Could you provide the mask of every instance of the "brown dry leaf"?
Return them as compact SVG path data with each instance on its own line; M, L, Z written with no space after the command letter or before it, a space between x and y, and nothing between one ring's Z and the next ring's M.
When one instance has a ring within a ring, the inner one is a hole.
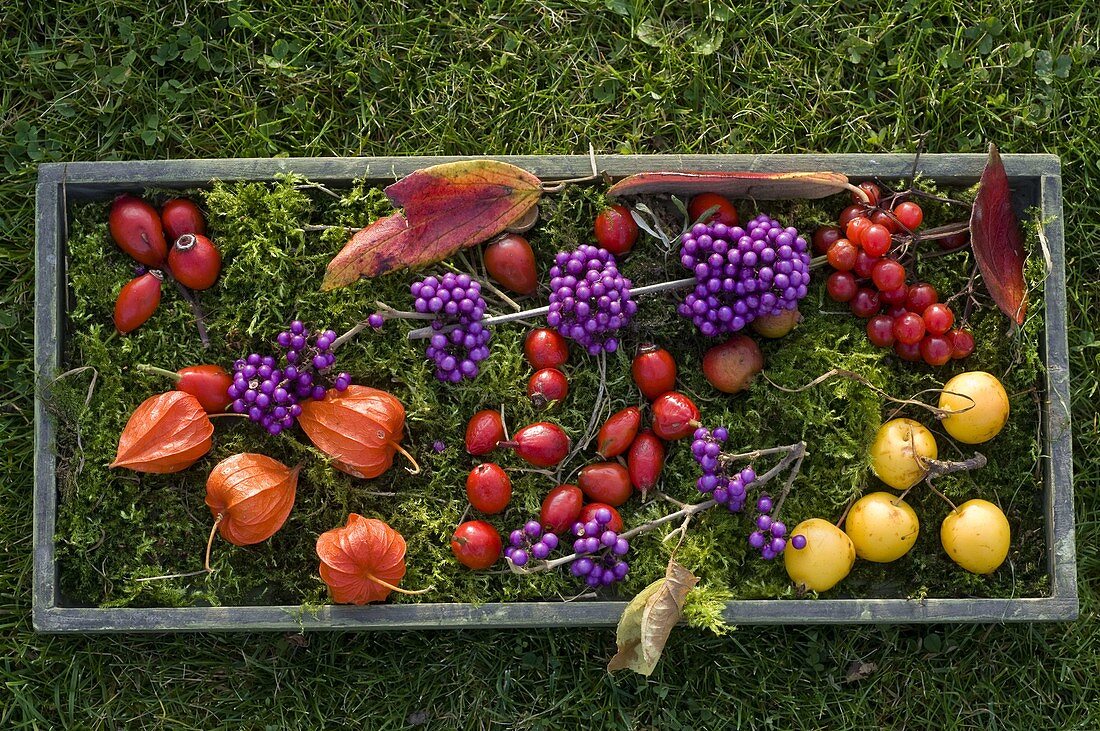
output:
M1012 206L1008 178L996 146L990 143L989 158L982 174L977 196L973 206L970 224L973 250L986 287L998 307L1019 325L1023 323L1027 307L1027 292L1023 269L1025 255L1020 225Z
M627 668L648 677L653 671L660 658L673 627L680 621L685 600L688 593L700 580L674 560L670 560L664 577L654 582L641 591L628 605L624 611L617 628L618 651L607 666L609 672Z

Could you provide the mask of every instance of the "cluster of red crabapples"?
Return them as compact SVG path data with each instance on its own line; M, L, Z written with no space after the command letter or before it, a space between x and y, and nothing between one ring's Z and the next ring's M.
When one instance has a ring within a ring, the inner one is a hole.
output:
M907 284L907 272L903 264L891 255L895 234L911 235L923 223L923 211L917 203L905 200L892 207L886 205L878 185L863 182L860 186L871 200L864 202L853 194L853 204L843 210L838 219L838 225L819 228L814 234L813 244L817 253L824 254L834 271L826 282L827 293L834 301L848 304L853 315L867 320L866 329L870 342L880 348L890 347L905 361L922 361L932 366L941 366L952 360L968 357L974 349L974 337L968 330L955 327L955 314L946 303L940 303L936 289L928 283ZM946 246L958 246L955 241L946 241Z

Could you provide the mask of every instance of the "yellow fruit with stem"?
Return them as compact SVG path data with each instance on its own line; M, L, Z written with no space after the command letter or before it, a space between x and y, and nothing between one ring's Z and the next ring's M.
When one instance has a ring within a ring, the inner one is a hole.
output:
M871 466L876 476L889 486L898 490L908 489L924 478L928 471L927 461L937 459L938 451L935 439L931 431L915 420L904 418L898 418L887 422L881 426L871 447Z
M959 374L946 383L940 395L938 407L950 413L942 421L944 428L954 439L969 444L976 444L988 441L997 435L1006 424L1010 410L1008 396L1003 386L996 377L982 370Z
M821 592L829 590L848 575L854 564L856 553L851 540L843 531L827 521L816 517L799 523L791 532L791 539L783 553L785 566L789 576L800 588ZM794 547L800 544L804 546L800 549Z
M885 563L894 561L902 557L913 547L919 533L919 520L911 506L895 495L881 491L865 495L853 504L845 519L845 532L851 540L858 557L873 562Z
M979 574L989 574L996 570L1004 561L1008 553L1011 536L1011 530L1007 519L1001 509L992 503L981 499L972 499L958 506L945 517L940 530L941 543L951 559L968 571Z

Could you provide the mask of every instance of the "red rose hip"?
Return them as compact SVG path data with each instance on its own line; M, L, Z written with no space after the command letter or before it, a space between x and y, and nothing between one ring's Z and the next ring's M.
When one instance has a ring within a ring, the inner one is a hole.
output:
M545 368L535 372L529 380L527 387L527 395L537 408L542 408L551 403L561 401L567 396L569 389L568 379L561 371L555 368Z
M505 437L503 422L499 412L492 410L482 410L475 413L468 422L465 434L465 443L466 449L471 455L478 456L487 454L494 450Z
M693 401L682 393L670 391L657 398L651 406L651 424L653 431L657 436L666 441L672 441L683 438L689 435L700 426L700 413Z
M534 253L527 239L517 234L508 234L494 241L486 246L483 253L486 269L492 278L510 291L523 295L533 294L538 286L537 272Z
M641 411L636 407L628 407L611 416L602 426L597 436L597 453L606 459L620 455L629 449L637 434L641 423Z
M627 458L628 472L632 485L644 494L657 484L664 465L666 454L666 449L664 444L652 431L647 429L638 435L631 446Z
M122 250L140 263L150 267L161 267L164 263L168 250L160 217L155 208L140 198L130 195L121 195L113 201L109 214L109 228L113 239Z
M559 368L568 361L569 353L568 341L558 331L548 328L538 328L530 332L525 339L524 348L525 357L532 367L538 370L545 368Z
M202 213L198 206L191 200L183 198L167 200L161 207L160 218L169 244L185 234L205 235L206 231L205 221Z
M514 449L518 456L531 464L540 467L550 467L558 464L568 453L570 440L560 426L547 422L536 422L518 430L511 441L501 442L498 446Z
M669 352L652 344L645 344L640 347L631 367L632 377L645 397L651 401L662 394L675 388L677 369L675 361Z
M584 506L577 519L583 523L595 520L596 512L601 509L605 509L609 511L611 515L611 520L606 524L606 528L617 533L621 532L623 528L623 522L621 517L616 508L605 503L593 502Z
M588 465L581 469L578 479L578 486L590 500L606 503L616 507L625 503L631 495L633 490L627 469L617 462L604 462Z
M474 468L469 474L466 481L466 492L468 500L473 507L483 513L491 515L502 512L507 506L510 501L512 490L510 479L505 471L495 463L484 463Z
M737 226L739 222L739 217L735 206L729 199L721 195L713 193L702 193L692 197L688 207L688 216L693 222L698 221L709 209L716 208L717 210L702 223L722 223L728 226Z
M595 238L600 246L616 256L620 256L629 252L639 237L639 229L628 208L617 204L605 209L598 214L595 220L594 227Z
M216 281L221 269L221 254L211 240L200 234L184 234L175 241L168 255L168 266L173 276L182 284L194 290L205 290L212 286Z
M484 521L475 520L463 523L457 527L451 539L451 549L456 558L467 567L476 570L486 569L491 566L499 559L502 549L502 543L500 535L492 525Z
M222 413L232 400L229 395L229 389L233 384L233 377L221 366L209 364L184 367L175 373L161 368L145 365L136 366L141 370L157 374L171 379L175 385L175 389L194 395L207 413Z
M116 300L114 311L114 324L119 333L126 334L136 329L150 318L159 305L161 298L161 290L163 276L158 270L151 270L127 282L121 290Z
M550 491L542 503L540 513L540 523L546 530L558 534L569 529L578 519L582 511L584 494L576 485L566 484L557 487Z

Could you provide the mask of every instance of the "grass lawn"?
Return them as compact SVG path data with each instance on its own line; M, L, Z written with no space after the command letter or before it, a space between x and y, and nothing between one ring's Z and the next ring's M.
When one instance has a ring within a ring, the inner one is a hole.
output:
M0 232L0 678L0 728L575 728L1026 728L1089 729L1100 727L1100 412L1100 291L1096 243L1100 238L1100 13L1093 2L908 2L896 4L684 1L665 11L649 0L576 0L376 3L352 12L348 2L274 0L264 12L238 0L160 4L150 13L141 2L8 2L0 17ZM641 152L911 152L922 133L929 151L982 152L990 139L1004 151L1060 154L1064 173L1081 619L1059 625L737 629L724 637L678 629L652 678L605 673L614 635L606 630L278 635L67 637L36 636L30 626L34 166L47 161L198 157L522 153Z

